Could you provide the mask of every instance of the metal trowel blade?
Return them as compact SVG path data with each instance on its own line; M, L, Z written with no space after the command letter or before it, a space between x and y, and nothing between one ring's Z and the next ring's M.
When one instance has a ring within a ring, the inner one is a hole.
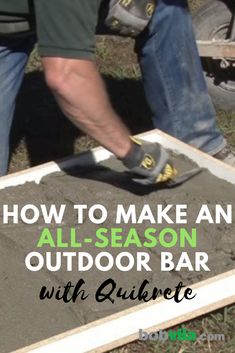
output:
M166 182L166 186L169 187L169 188L178 186L186 182L202 172L202 171L206 170L203 168L199 168L199 167L190 170L180 175L175 177L172 179Z

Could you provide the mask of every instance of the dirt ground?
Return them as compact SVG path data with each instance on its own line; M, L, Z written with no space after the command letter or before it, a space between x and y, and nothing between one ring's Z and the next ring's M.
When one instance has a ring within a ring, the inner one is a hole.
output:
M20 170L54 159L56 159L89 149L93 146L95 146L95 142L73 126L63 115L58 108L51 93L46 86L44 80L40 61L35 50L32 55L27 69L27 73L18 99L11 140L11 151L10 172L14 172ZM143 89L140 78L140 72L136 57L133 51L133 41L128 39L112 37L114 38L98 37L97 54L97 61L106 83L114 108L118 111L133 133L143 132L152 128L151 115L144 97ZM235 113L219 111L217 113L219 126L221 127L232 146L235 146Z
M25 77L22 88L18 97L17 106L11 138L11 146L10 173L30 167L44 162L63 157L89 149L96 145L95 141L86 136L76 128L63 116L53 98L51 93L45 85L41 64L35 48L28 64ZM133 134L152 129L151 114L145 99L141 79L140 71L136 56L134 52L134 41L130 39L104 36L97 37L97 62L104 79L113 105L116 110L122 117L124 121L129 127ZM235 112L229 112L217 111L218 123L232 147L235 147ZM192 3L192 7L195 8L196 1Z

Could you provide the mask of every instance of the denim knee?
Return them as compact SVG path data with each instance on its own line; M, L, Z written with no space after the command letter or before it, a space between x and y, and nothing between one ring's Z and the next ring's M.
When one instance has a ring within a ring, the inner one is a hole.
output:
M220 147L223 142L223 138L216 125L216 116L215 111L208 93L202 70L192 26L192 21L188 10L186 1L178 0L159 0L157 7L149 27L149 29L141 40L139 47L139 57L142 73L144 86L147 99L153 114L153 120L154 126L170 134L207 152Z
M14 38L0 38L0 111L0 176L5 175L7 172L9 153L9 137L14 113L16 98L23 79L25 67L27 63L29 54L33 48L35 40L32 36L24 36L26 37Z

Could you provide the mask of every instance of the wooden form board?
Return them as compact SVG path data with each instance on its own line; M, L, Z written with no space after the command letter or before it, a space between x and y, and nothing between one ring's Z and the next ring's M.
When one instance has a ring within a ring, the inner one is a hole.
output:
M178 304L172 300L168 301L162 298L148 303L139 305L130 309L118 313L79 328L66 332L30 346L16 351L13 353L63 353L67 352L72 353L101 353L138 339L138 333L140 328L147 332L154 332L159 330L163 330L194 318L235 302L235 270L222 274L196 284L191 287L196 295L194 299L190 301L184 300Z
M219 308L235 302L235 270L215 277L192 286L198 294L192 301L185 301L176 304L174 301L168 301L161 299L126 310L79 328L48 339L32 346L21 349L14 353L63 353L67 352L72 353L101 353L132 341L138 338L138 330L141 328L146 331L155 331L168 328ZM89 152L84 153L80 155L67 158L58 162L51 162L24 171L0 178L0 189L12 186L22 185L27 182L34 182L39 183L42 178L46 175L73 167L85 166L98 163L109 158L112 154L103 148L96 148ZM158 130L153 130L137 136L148 141L157 142L176 153L185 155L191 159L201 167L206 168L213 174L219 178L235 184L235 169L184 143Z
M235 58L235 42L232 42L228 40L224 40L202 41L198 40L197 43L199 51L200 56L202 57L223 58Z
M91 150L91 151L83 153L79 155L66 158L57 162L51 162L16 173L8 175L9 176L0 177L0 190L8 187L21 185L27 182L31 182L40 183L40 181L43 177L52 173L74 167L93 165L101 161L108 159L112 154L104 148L100 147ZM201 167L206 168L213 174L219 178L235 184L235 168L231 167L224 163L215 159L208 155L156 129L136 136L152 142L158 142L176 153L183 154L191 159Z

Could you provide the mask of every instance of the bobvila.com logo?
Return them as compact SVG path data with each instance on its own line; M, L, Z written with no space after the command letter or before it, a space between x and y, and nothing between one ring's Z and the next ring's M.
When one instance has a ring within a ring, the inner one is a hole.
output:
M225 335L220 333L203 333L199 335L194 331L189 331L185 328L181 328L177 330L170 330L168 331L160 330L156 332L152 332L148 333L144 331L141 329L139 329L139 340L141 341L145 341L149 340L154 341L160 341L164 342L168 340L173 341L194 341L198 340L205 341L225 341Z

